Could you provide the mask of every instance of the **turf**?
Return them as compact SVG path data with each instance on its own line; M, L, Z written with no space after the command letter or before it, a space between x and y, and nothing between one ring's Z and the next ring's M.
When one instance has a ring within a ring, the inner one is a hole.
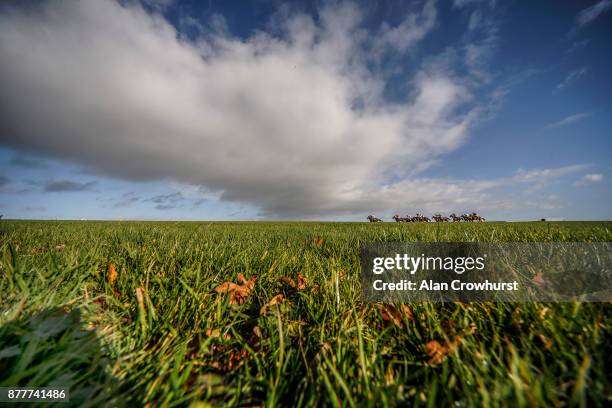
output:
M413 242L579 242L612 241L612 223L497 223L463 224L327 223L91 222L1 221L0 226L0 386L69 386L72 404L178 406L194 405L261 406L474 406L524 405L535 406L609 405L612 398L610 371L612 309L608 303L517 304L501 303L420 303L407 305L413 317L401 312L398 319L389 318L390 311L379 305L362 303L358 248L362 242L394 241ZM237 282L238 273L258 279L242 305L230 304L231 297L213 290L224 281ZM279 293L288 301L261 314L260 308ZM297 280L298 272L307 279L301 289L278 280L285 276Z

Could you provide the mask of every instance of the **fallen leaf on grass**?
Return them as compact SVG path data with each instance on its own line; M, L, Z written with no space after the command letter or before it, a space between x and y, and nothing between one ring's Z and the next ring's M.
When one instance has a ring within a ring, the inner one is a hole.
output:
M113 286L118 276L118 274L115 267L113 263L109 263L107 269L107 281L110 286Z
M377 306L381 314L383 320L387 322L392 322L396 326L400 328L404 328L404 317L411 321L415 321L412 313L408 306L403 303L399 309L393 305L389 304L378 304Z
M58 251L63 251L61 250L65 249L66 245L65 244L61 244L59 245L58 245L54 248Z
M248 350L244 349L242 349L238 351L231 350L229 356L229 360L227 366L228 370L232 370L240 365L244 359L245 359L249 356Z
M260 310L260 315L266 315L268 311L271 307L275 305L279 305L286 302L287 300L284 296L283 294L279 294L275 296L263 306Z
M242 363L249 355L248 349L229 349L229 346L218 344L213 346L209 354L214 360L205 364L215 369L223 372L227 372L239 367Z
M541 340L544 345L545 349L549 349L552 347L553 343L553 341L549 338L545 336L542 334L538 334L539 339Z
M290 287L298 290L302 290L306 289L308 281L302 274L298 272L297 277L297 284L296 282L293 278L286 276L279 278L279 280Z
M426 354L430 357L429 362L430 364L437 365L443 362L448 354L454 349L453 343L442 345L439 341L433 340L427 343L425 347Z
M325 240L323 238L319 237L318 237L313 240L313 244L317 247L321 247L324 244Z
M228 332L224 333L221 337L221 332L219 329L207 329L206 333L207 337L217 338L222 337L225 340L230 340L232 339L232 335Z
M280 281L290 287L295 288L297 287L295 280L287 276L282 276L284 277L279 278Z
M533 279L533 281L536 285L541 286L543 286L545 283L544 277L542 272L538 272Z
M463 332L463 334L457 335L454 339L447 342L443 344L435 340L429 341L425 346L426 354L430 357L429 364L437 365L441 363L445 360L446 356L455 350L461 343L463 339L464 335L474 334L476 331L476 325L472 323Z
M221 284L214 289L218 293L224 293L229 294L230 298L230 304L235 304L240 305L244 303L254 287L257 278L254 275L251 279L247 280L241 272L237 277L237 281L241 284L237 284L232 282L225 282Z
M298 272L297 284L297 288L298 290L302 290L306 288L307 286L307 280L302 274Z
M105 298L103 296L99 296L94 299L93 298L93 303L102 306L106 306L107 303Z

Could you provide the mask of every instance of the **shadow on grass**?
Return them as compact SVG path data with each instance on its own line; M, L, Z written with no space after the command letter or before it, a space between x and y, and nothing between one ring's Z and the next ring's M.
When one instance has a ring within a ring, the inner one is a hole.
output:
M84 329L81 322L81 312L77 309L66 312L62 307L44 310L31 316L10 321L0 327L0 387L60 387L69 389L70 404L57 403L58 406L115 406L120 405L113 397L113 391L116 387L115 379L111 376L109 362L95 333Z

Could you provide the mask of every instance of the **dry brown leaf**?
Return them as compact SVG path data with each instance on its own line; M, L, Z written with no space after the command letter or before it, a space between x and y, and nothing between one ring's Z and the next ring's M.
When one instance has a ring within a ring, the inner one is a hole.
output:
M300 290L304 290L307 286L307 279L299 272L298 271L297 284L297 289Z
M451 347L447 345L442 345L439 341L433 340L427 343L425 347L426 353L430 358L429 363L435 365L439 364L443 362L447 355L451 351Z
M313 240L313 244L317 247L321 247L324 244L325 240L323 238L319 237L318 237Z
M545 283L544 277L542 272L538 272L534 278L533 277L533 281L536 285L540 286L543 286Z
M396 308L394 305L388 304L377 304L378 308L384 321L391 322L396 326L400 328L404 328L404 317L411 321L414 321L414 318L410 309L403 303L400 309Z
M545 349L549 349L552 347L553 343L553 341L549 338L545 336L542 334L538 334L539 339L541 340L545 347Z
M453 340L443 344L435 340L428 342L425 347L426 353L430 358L429 363L435 365L439 364L445 360L446 356L457 348L461 343L463 339L463 335L457 335ZM468 333L470 332L468 329Z
M280 281L290 287L298 290L302 290L306 289L308 281L307 280L302 274L298 272L297 277L297 284L296 282L293 278L286 276L279 278Z
M240 272L237 276L237 282L248 287L250 288L248 289L253 289L255 282L253 277L251 280L247 280L243 274L241 273Z
M275 305L279 305L286 302L287 300L284 296L283 294L279 294L275 296L263 306L260 310L260 315L266 315L268 311L271 307Z
M209 337L215 338L220 337L220 333L221 334L219 329L207 329L206 332L206 336Z
M224 340L228 340L232 339L232 335L228 332L225 332L222 336L220 329L207 329L206 333L207 337L216 338L222 337Z
M218 293L222 293L229 294L230 298L230 304L236 304L240 305L244 303L250 294L255 285L256 279L257 279L254 275L251 279L247 280L242 273L238 273L237 280L241 285L231 282L225 282L217 286L214 290Z
M118 276L117 270L116 269L113 263L109 263L107 269L107 281L110 286L113 286Z
M242 349L238 351L231 350L233 351L230 351L228 364L227 366L228 370L232 370L240 365L242 361L243 360L248 357L249 354L247 349Z
M93 298L93 303L102 306L106 306L107 303L105 298L103 296L99 296L94 299Z
M404 314L407 318L409 320L413 322L415 321L414 317L411 310L410 309L406 304L402 304L401 307L401 309Z
M293 288L296 288L297 286L297 285L293 279L287 276L284 276L278 279L285 284Z

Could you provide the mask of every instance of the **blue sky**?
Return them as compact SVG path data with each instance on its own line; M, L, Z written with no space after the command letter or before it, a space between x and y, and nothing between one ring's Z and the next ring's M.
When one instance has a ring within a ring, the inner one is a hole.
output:
M609 219L612 200L610 181L612 86L609 75L612 58L612 0L543 2L457 0L451 1L326 2L226 1L67 1L6 3L0 7L0 151L0 212L7 218L66 219L174 219L179 220L276 219L362 220L371 212L388 219L392 214L477 211L489 219L523 220L545 218L574 219Z

